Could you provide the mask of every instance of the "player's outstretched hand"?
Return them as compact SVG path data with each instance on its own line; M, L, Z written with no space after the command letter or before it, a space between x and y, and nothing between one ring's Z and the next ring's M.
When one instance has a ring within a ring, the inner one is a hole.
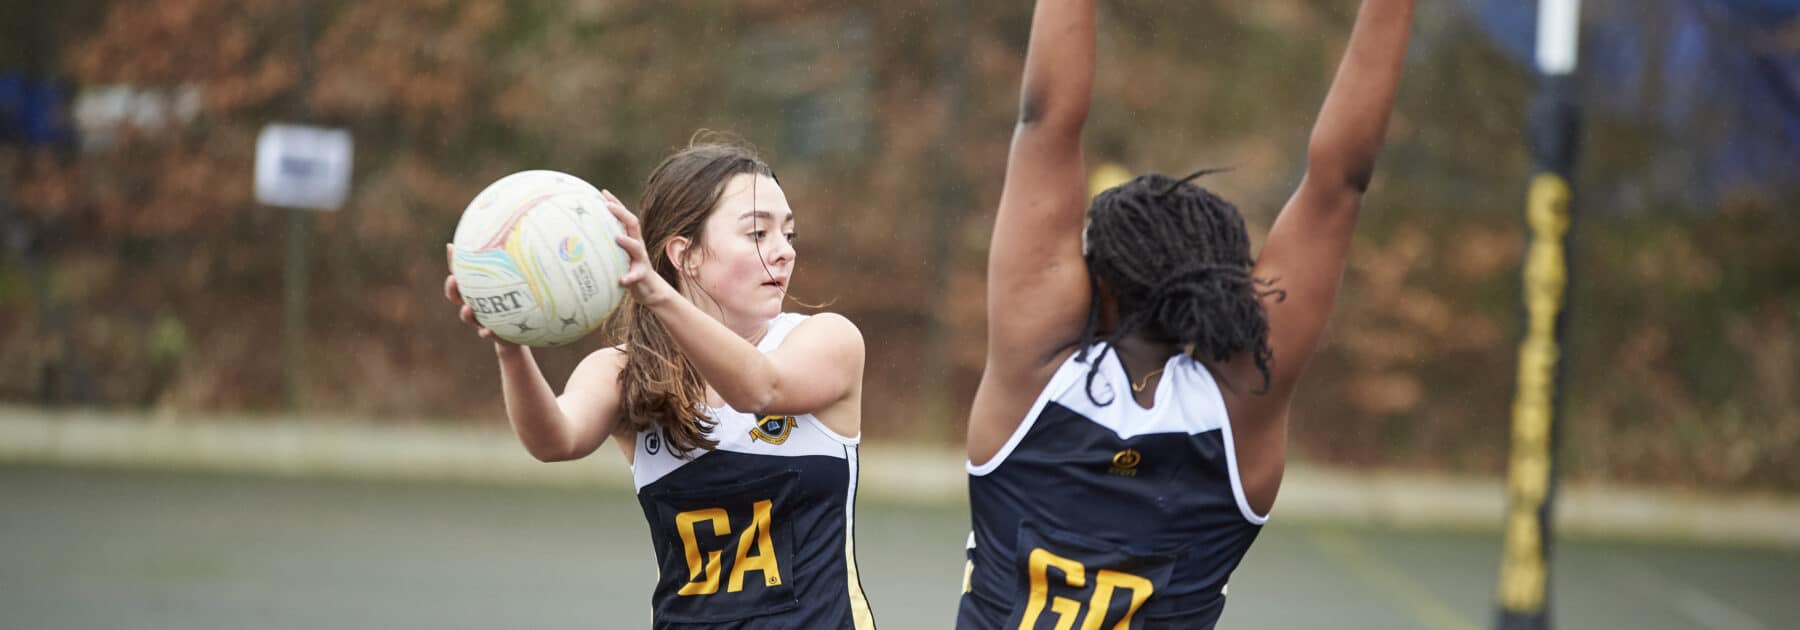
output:
M645 305L654 305L664 300L679 297L673 287L655 271L650 263L637 217L615 196L609 191L602 191L610 211L624 228L624 233L615 236L615 241L626 253L629 261L626 272L619 278L620 285L626 287L635 301Z

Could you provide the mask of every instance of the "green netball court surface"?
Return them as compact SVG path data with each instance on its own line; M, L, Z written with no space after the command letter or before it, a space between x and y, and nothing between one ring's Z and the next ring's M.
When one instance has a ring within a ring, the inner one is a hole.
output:
M32 466L0 466L0 627L18 630L45 628L646 628L654 567L640 510L626 491L387 482L321 481ZM1495 533L1378 530L1280 522L1279 512L1232 582L1224 628L1472 629L1489 627L1499 545ZM1800 628L1800 551L1749 547L1707 547L1579 539L1559 541L1554 564L1554 611L1559 628ZM880 503L865 498L858 507L859 565L880 626L890 630L949 628L960 583L967 514L961 506Z

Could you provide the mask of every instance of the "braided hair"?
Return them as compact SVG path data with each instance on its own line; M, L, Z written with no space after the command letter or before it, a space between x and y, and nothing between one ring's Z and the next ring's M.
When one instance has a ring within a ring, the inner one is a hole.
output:
M1272 353L1268 345L1269 324L1261 298L1273 295L1284 300L1285 292L1269 288L1275 281L1253 278L1249 239L1243 218L1234 204L1192 183L1194 179L1223 169L1207 169L1178 180L1162 174L1147 174L1103 192L1092 201L1083 235L1083 253L1090 275L1092 302L1076 359L1083 361L1097 340L1100 309L1099 283L1104 282L1118 303L1119 322L1090 366L1086 384L1090 400L1103 405L1093 396L1093 382L1102 359L1125 335L1139 331L1152 340L1177 344L1194 359L1222 362L1247 352L1264 378L1259 394L1269 388Z

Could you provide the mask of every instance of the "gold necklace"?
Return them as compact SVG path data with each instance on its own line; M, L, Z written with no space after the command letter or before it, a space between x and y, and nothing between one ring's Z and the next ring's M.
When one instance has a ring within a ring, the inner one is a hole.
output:
M1142 392L1148 384L1149 380L1162 372L1163 368L1160 367L1147 373L1137 382L1131 385L1132 391L1136 393Z

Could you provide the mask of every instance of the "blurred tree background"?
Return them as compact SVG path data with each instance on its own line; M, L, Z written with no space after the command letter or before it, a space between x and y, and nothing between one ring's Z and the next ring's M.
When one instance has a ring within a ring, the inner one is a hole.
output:
M955 442L982 363L985 248L1010 136L1031 2L768 0L316 0L311 91L301 94L302 3L282 0L71 0L0 8L0 70L49 78L68 99L69 141L1 142L0 401L150 408L174 413L281 410L284 213L252 200L255 135L266 122L294 120L302 98L313 123L348 128L357 139L353 195L343 210L311 214L305 411L329 417L496 423L503 413L491 350L459 325L441 295L443 248L465 203L494 178L523 168L565 169L633 200L652 166L702 128L733 132L759 147L780 175L806 232L794 294L850 316L870 340L865 426L871 438ZM1800 8L1774 0L1720 2L1590 0L1582 97L1585 115L1562 457L1570 477L1713 487L1800 490L1800 254L1790 245L1800 226ZM1517 341L1531 2L1422 2L1402 93L1329 336L1296 406L1294 440L1303 457L1332 464L1497 473L1505 460ZM1248 3L1107 0L1102 6L1101 65L1089 135L1090 162L1116 161L1137 172L1236 167L1207 180L1263 230L1300 177L1306 135L1349 31L1354 0L1266 0ZM537 354L556 385L601 338Z

